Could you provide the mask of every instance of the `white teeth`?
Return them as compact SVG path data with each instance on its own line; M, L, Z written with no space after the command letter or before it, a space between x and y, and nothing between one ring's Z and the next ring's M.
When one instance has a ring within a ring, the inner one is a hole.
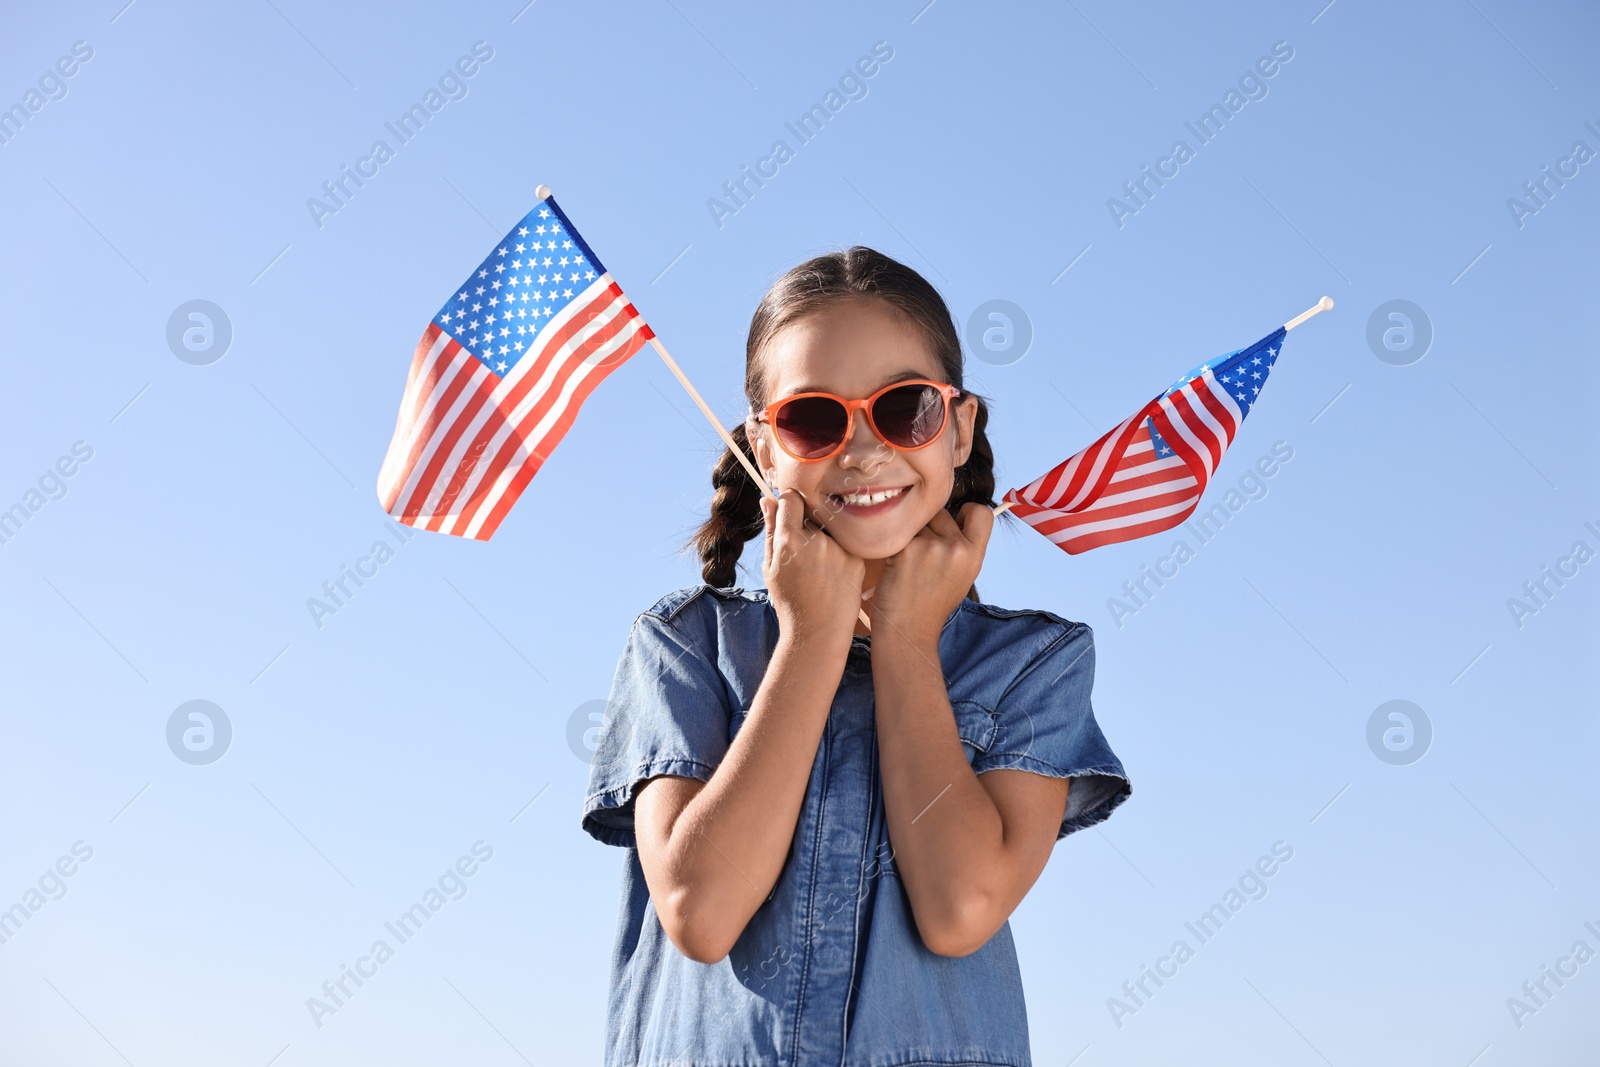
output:
M851 494L841 495L835 494L836 498L848 504L859 506L868 506L878 504L898 495L904 491L904 487L897 489L887 490L869 494Z

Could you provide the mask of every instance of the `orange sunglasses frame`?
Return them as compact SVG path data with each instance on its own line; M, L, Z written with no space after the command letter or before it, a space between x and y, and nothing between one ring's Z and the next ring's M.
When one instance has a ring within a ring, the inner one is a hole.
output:
M862 411L873 434L887 446L898 451L916 451L933 444L942 436L949 423L951 400L964 394L964 390L951 384L927 379L907 379L890 383L866 398L852 399L826 392L806 392L784 398L760 410L755 416L757 422L771 424L775 415L783 406L796 400L813 397L825 397L841 403L846 408L846 425L844 434L837 446L825 455L814 457L799 456L789 449L774 426L773 438L785 454L800 462L823 462L837 454L853 436L854 417L857 410ZM895 389L920 384L934 386L942 394L944 409L939 432L923 444L909 447L899 446L886 439L873 420L871 405L884 394Z

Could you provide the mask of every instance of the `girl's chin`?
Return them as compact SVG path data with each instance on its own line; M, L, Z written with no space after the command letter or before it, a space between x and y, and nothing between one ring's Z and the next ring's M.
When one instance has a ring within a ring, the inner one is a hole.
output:
M883 560L899 554L913 538L915 532L892 534L886 531L863 536L859 527L847 530L840 528L846 524L837 519L830 529L843 549L862 560Z

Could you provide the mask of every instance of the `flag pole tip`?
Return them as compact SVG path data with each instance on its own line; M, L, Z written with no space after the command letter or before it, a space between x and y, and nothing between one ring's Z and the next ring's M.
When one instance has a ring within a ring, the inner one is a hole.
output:
M541 200L549 199L552 195L552 190L547 184L540 184L536 189L536 196Z
M1319 309L1323 311L1330 310L1334 307L1334 302L1329 296L1324 295L1319 302ZM545 195L549 195L547 190Z

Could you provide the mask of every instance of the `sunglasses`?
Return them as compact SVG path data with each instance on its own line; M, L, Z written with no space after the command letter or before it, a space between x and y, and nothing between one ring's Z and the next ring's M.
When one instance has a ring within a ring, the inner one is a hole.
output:
M923 379L916 379L889 384L865 399L850 399L824 392L799 393L770 404L755 415L756 421L772 425L778 445L790 456L802 462L816 462L828 459L841 450L850 436L855 410L862 410L873 433L884 443L900 451L914 451L933 443L941 434L947 421L951 399L964 395L964 391L950 384Z

